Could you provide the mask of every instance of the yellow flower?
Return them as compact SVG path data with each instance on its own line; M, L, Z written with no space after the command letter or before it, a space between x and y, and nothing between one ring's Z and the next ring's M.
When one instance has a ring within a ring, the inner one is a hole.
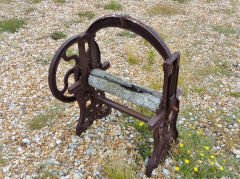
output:
M215 123L216 126L219 124Z
M191 136L191 134L188 134L188 136Z
M202 111L205 113L206 113L206 111Z
M198 172L198 168L196 166L194 169L195 172Z
M140 121L139 126L143 126L144 124L145 123L141 122Z
M189 164L189 160L185 160L185 163L188 164Z
M220 167L221 172L224 168L222 167Z
M217 114L217 111L215 111L215 114Z
M214 163L212 162L209 164L214 165Z
M197 128L193 127L191 128L194 130Z
M199 155L204 156L204 154L202 153Z
M240 119L236 120L239 122L240 122Z
M190 150L188 150L187 153L190 153Z
M205 146L203 147L207 150L209 150L209 147Z
M178 171L181 169L178 167L176 167L175 170Z
M213 159L215 158L213 155L209 156Z
M181 142L180 145L181 149L183 146L183 144Z

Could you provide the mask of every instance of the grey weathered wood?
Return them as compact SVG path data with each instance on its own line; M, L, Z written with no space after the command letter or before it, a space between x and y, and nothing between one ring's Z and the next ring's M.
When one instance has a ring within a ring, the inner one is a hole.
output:
M128 81L115 76L104 71L99 69L96 69L92 70L89 76L88 81L89 85L98 89L114 95L116 96L124 99L139 106L141 106L155 112L158 108L161 100L161 93L146 87L140 85L134 84Z

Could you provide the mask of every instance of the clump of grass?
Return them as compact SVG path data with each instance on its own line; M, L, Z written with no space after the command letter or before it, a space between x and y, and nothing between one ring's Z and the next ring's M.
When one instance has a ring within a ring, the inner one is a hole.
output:
M230 15L236 12L234 11L236 10L230 9L225 9L224 12L225 14Z
M114 159L112 160L108 160L104 163L102 167L104 172L107 176L110 179L131 179L135 178L133 166L127 165L129 164L124 164L121 162L119 162Z
M231 71L230 70L230 66L226 60L216 59L214 59L212 60L213 64L209 64L205 67L201 69L198 69L194 72L199 75L200 75L199 77L203 76L203 75L207 76L205 75L223 75L228 76L228 77L232 75Z
M4 3L8 4L12 2L12 0L1 0L0 3Z
M40 114L36 116L32 119L32 120L28 122L29 129L33 130L40 129L48 125L48 121L50 116L47 114Z
M26 13L29 13L35 10L35 8L31 7L27 9L26 8Z
M150 49L147 55L147 62L148 63L144 64L143 68L142 66L143 70L150 71L152 70L152 66L156 61L155 62L155 57L156 55L155 50L151 49L151 51Z
M136 35L128 31L122 31L116 34L119 35L117 36L124 37L135 38L136 36Z
M236 30L229 26L217 25L213 25L212 28L213 30L221 34L227 35L231 34L235 34L238 32Z
M207 89L204 87L195 87L195 85L192 89L192 91L197 93L201 94Z
M151 51L150 49L147 55L147 58L148 64L153 65L155 63L155 59L156 55L155 50L151 49Z
M128 64L133 65L137 64L138 62L136 57L132 55L129 55L127 58L127 60Z
M0 33L3 32L7 32L14 33L18 31L18 29L22 28L25 23L26 22L22 19L12 18L13 19L4 20L0 21Z
M63 32L57 31L51 34L51 38L55 40L61 39L66 37L66 36Z
M156 4L152 7L148 9L147 8L147 12L151 15L164 15L169 16L183 13L184 12L176 8L165 5L163 5L159 3L157 4Z
M85 12L79 12L78 15L80 18L85 18L89 20L93 19L95 17L95 13L94 13L91 11L87 11Z
M4 165L6 162L7 161L3 159L2 148L2 146L0 146L0 166L4 166Z
M128 64L133 65L134 65L138 64L138 59L137 55L136 55L134 50L132 48L128 48L127 46L126 51L126 59L128 63Z
M179 147L175 148L171 153L174 163L176 167L174 167L174 172L184 178L213 178L215 177L220 178L224 176L229 176L233 177L235 175L229 171L226 162L223 158L217 151L213 149L214 143L214 139L204 134L202 130L192 126L187 129L181 129L179 133L180 134L179 138L180 140Z
M37 58L35 59L37 63L43 65L44 66L48 64L49 62L49 60L47 59Z
M42 1L43 0L32 0L33 3L38 3Z
M114 11L118 10L121 10L122 9L122 5L118 3L113 0L111 0L109 3L104 5L104 9L111 10L116 10Z
M56 107L54 106L52 107L51 107L45 110L44 113L41 113L34 117L33 118L32 120L28 121L27 126L28 124L29 129L34 130L40 129L48 125L51 120L61 111L65 109L64 108L59 106Z
M240 92L229 92L229 95L234 97L239 98L240 96Z
M163 83L162 80L157 78L157 79L152 80L149 85L148 87L149 87L154 90L158 91L163 87Z
M65 0L52 0L56 3L65 3L67 1Z

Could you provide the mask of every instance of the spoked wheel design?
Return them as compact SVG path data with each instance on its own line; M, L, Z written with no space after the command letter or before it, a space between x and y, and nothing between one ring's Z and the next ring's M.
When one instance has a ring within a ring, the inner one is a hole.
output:
M87 78L86 75L91 68L93 68L93 64L100 63L100 51L98 46L94 39L87 39L85 33L82 34L78 36L75 36L69 39L63 44L60 47L55 54L49 68L49 86L53 96L63 102L71 102L76 101L76 96L74 95L70 96L65 94L69 86L68 80L69 80L70 75L74 74L74 80L75 82L80 80L81 83L86 83ZM64 83L64 86L62 90L59 89L56 80L56 74L61 60L68 62L71 60L74 60L74 66L66 72L63 79ZM67 56L67 50L77 43L78 49L78 54L80 55L75 55ZM86 49L85 45L89 47Z

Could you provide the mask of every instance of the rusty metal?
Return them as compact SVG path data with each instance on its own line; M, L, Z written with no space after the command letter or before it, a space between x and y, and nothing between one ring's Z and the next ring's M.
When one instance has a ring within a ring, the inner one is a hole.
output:
M148 123L148 129L152 131L154 139L154 144L152 156L150 158L146 170L146 175L150 177L153 169L158 167L158 165L164 161L172 144L177 142L178 133L176 125L179 109L179 102L178 97L180 92L177 88L179 68L180 54L176 53L172 54L163 40L152 28L129 16L123 15L113 15L109 16L105 16L97 20L84 32L67 40L65 43L63 43L57 51L50 65L48 80L50 89L53 95L62 102L72 102L77 100L80 110L80 115L76 129L76 135L81 135L94 121L110 114L112 107L130 115L147 123ZM156 114L152 119L144 115L106 98L104 91L101 91L92 87L88 83L88 77L91 70L98 68L105 70L110 67L110 62L101 63L100 51L97 43L95 40L96 33L100 30L108 27L116 27L132 31L145 39L157 50L164 60L163 68L164 72L164 82L161 102ZM56 81L56 74L58 66L61 60L68 61L72 60L76 61L74 67L67 71L64 77L64 88L61 90L58 89ZM67 58L67 50L74 44L78 44L78 49L79 55L73 55ZM72 86L68 85L68 77L73 73L75 82ZM67 89L71 96L66 95ZM85 49L85 44L88 44L88 49Z

